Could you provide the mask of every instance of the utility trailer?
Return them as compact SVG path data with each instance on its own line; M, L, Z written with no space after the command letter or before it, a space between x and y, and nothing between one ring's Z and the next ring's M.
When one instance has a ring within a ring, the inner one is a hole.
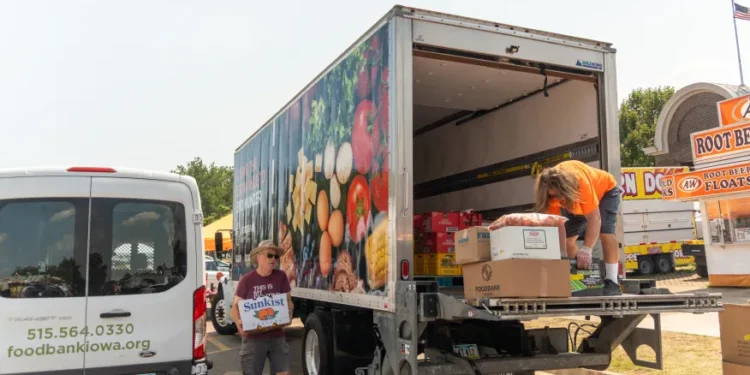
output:
M614 48L606 43L406 7L396 6L363 36L235 151L234 221L231 277L221 278L220 291L212 305L214 326L220 334L237 332L227 309L239 277L253 269L247 256L262 239L274 239L286 251L279 264L290 280L296 315L304 322L302 362L306 374L525 374L535 370L608 367L613 349L623 344L634 359L637 346L650 345L658 355L655 363L635 362L655 369L661 366L659 313L666 312L704 313L721 310L720 295L632 295L600 297L465 300L462 288L439 287L437 280L414 277L413 214L427 212L473 209L490 218L531 208L533 176L541 168L574 158L620 175ZM601 316L601 322L590 337L571 349L565 329L527 330L522 322L543 316ZM654 332L635 328L649 314L656 319Z

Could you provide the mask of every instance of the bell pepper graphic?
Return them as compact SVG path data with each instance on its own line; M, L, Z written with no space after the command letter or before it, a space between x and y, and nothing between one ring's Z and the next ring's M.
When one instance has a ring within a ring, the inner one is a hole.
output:
M267 320L271 320L275 318L278 313L279 312L269 307L268 307L255 311L255 318L262 321Z

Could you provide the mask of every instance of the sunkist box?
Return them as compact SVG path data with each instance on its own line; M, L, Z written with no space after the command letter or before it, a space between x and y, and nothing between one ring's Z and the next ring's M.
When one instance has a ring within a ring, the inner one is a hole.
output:
M577 269L577 261L573 259L569 261L570 265L570 284L572 292L572 296L601 296L602 292L604 277L603 273L605 268L603 261L597 258L593 258L590 270L581 270Z
M571 291L569 281L569 260L521 259L507 259L505 260L468 264L463 266L464 290L465 298L472 299L494 297L571 297Z
M491 259L494 261L514 258L543 259L561 259L560 240L559 231L557 227L534 227L508 226L490 232Z
M490 240L490 233L487 228L479 226L475 226L455 232L455 245L456 263L461 265L470 263L491 261Z
M286 293L268 295L254 299L241 300L239 304L240 316L243 323L243 329L247 332L263 331L268 329L287 325L291 323L288 303Z
M723 304L724 310L719 313L720 333L720 337L722 350L723 370L724 375L750 374L750 305L728 304Z

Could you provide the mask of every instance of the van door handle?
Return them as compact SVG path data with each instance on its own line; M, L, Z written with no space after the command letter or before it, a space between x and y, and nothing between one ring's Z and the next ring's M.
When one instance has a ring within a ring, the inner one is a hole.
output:
M100 318L111 318L130 317L131 313L126 311L118 310L102 313L100 314Z

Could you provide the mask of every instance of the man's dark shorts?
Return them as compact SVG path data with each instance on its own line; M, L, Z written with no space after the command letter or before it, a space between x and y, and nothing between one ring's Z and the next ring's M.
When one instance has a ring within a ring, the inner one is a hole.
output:
M600 233L605 234L615 234L617 218L617 214L621 201L621 197L622 191L619 187L615 187L604 195L599 204L599 208L601 219L601 228ZM586 233L587 220L585 216L572 214L562 208L562 215L568 219L565 224L566 234L568 238L576 236L580 238L584 238Z
M267 357L270 363L270 373L273 374L283 372L287 372L290 370L289 365L290 361L289 354L289 347L284 337L264 339L254 339L243 337L240 353L240 358L243 375L262 375Z

